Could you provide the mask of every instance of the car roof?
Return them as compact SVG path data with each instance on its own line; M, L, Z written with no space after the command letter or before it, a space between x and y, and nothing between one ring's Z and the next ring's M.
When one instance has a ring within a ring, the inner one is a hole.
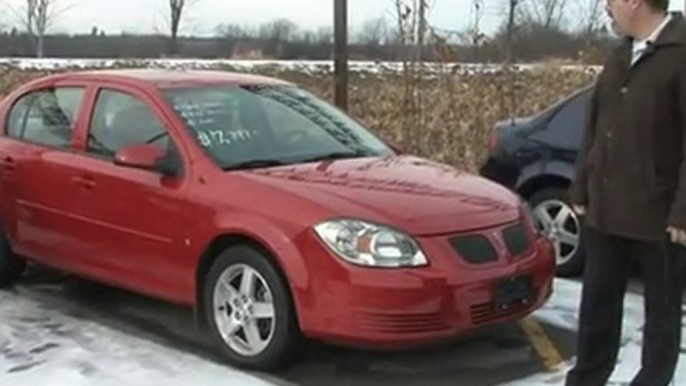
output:
M270 77L243 73L214 70L198 70L150 69L98 69L96 70L79 70L50 75L45 78L58 81L65 80L109 81L140 84L142 83L162 88L184 86L219 85L291 85L286 81Z

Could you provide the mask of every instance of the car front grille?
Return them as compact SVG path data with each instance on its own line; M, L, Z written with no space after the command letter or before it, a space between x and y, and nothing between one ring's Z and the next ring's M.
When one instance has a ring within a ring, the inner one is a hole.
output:
M498 261L498 252L490 239L484 235L476 233L450 237L448 241L455 253L468 263L478 265L492 263ZM517 223L501 230L500 234L504 243L508 253L513 257L520 257L529 251L532 246L528 233L522 223Z
M470 235L456 236L449 239L450 244L456 253L468 262L472 264L484 264L497 261L498 255L494 247L488 239L484 236L476 234Z
M503 230L502 234L506 247L511 255L515 257L521 256L529 250L531 246L529 238L523 224L519 223Z
M367 313L359 313L354 316L355 324L361 329L368 331L393 334L407 334L432 332L444 330L449 328L447 321L440 313L395 314Z

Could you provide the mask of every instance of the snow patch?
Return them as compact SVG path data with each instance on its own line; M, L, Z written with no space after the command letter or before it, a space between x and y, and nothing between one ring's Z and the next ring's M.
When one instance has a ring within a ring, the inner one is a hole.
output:
M205 385L266 386L273 384L231 367L212 363L192 355L105 327L97 323L68 316L44 303L34 301L20 292L0 292L0 386L31 385L72 386L123 385L140 386L154 384L169 386ZM628 384L640 367L643 315L643 296L635 294L626 294L625 311L621 351L618 365L609 385ZM577 330L577 319L582 287L580 283L559 278L555 283L554 293L549 302L533 315L540 321L573 331ZM550 373L544 372L503 385L505 386L563 386L567 372L573 364L572 360ZM686 385L686 354L682 354L674 385Z
M222 59L110 59L73 58L0 58L0 65L26 70L40 70L47 71L67 69L106 68L116 68L124 66L132 66L171 69L225 69L229 68L239 71L252 71L262 68L271 68L281 71L295 71L307 74L326 73L332 73L334 68L334 61L326 60L244 60ZM451 63L428 62L423 64L426 73L431 74L449 73L458 75L463 74L500 72L504 68L499 64L461 63L457 62ZM349 70L354 73L399 73L403 68L403 63L394 61L349 61ZM597 73L601 68L597 66L569 65L560 65L555 68L573 71L588 71ZM549 66L545 64L519 64L515 66L515 71L530 71Z
M607 385L628 385L639 370L641 361L642 328L644 321L644 305L643 296L631 293L627 293L625 297L623 331L621 340L622 346L615 371ZM534 314L537 319L545 323L574 331L578 330L578 313L582 289L581 283L563 279L556 279L554 293L549 302ZM502 386L563 386L566 374L574 364L574 358L570 361L562 364L554 373L542 373L523 379L508 383ZM674 385L686 385L686 354L682 354L675 376ZM682 336L682 348L686 346L685 340L686 336ZM686 335L686 329L682 327L683 334Z
M231 367L216 365L196 357L86 321L67 316L17 294L0 292L0 380L0 386L32 385L71 386L101 386L128 385L132 386L158 384L168 386L206 385L267 386L271 384Z

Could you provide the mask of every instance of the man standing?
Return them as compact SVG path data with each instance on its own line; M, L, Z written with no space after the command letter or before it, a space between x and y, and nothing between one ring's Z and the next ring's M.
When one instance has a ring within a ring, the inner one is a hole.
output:
M620 346L623 303L631 261L638 264L644 281L646 320L643 338L642 365L631 386L666 386L672 380L678 360L681 337L681 298L684 274L682 249L686 242L686 167L684 153L686 126L686 25L681 16L667 14L669 0L607 0L606 8L613 22L613 29L625 39L610 55L596 85L582 149L577 165L575 181L570 189L570 199L576 211L584 217L586 228L583 233L586 253L586 264L580 313L577 363L567 376L567 386L605 386L614 369Z

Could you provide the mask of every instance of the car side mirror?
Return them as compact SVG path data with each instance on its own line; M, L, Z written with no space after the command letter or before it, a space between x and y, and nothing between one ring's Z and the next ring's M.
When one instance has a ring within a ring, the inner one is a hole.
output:
M121 149L114 155L114 164L121 166L160 172L165 175L176 175L176 170L175 165L170 161L165 151L153 145L145 144L137 144L127 146Z

